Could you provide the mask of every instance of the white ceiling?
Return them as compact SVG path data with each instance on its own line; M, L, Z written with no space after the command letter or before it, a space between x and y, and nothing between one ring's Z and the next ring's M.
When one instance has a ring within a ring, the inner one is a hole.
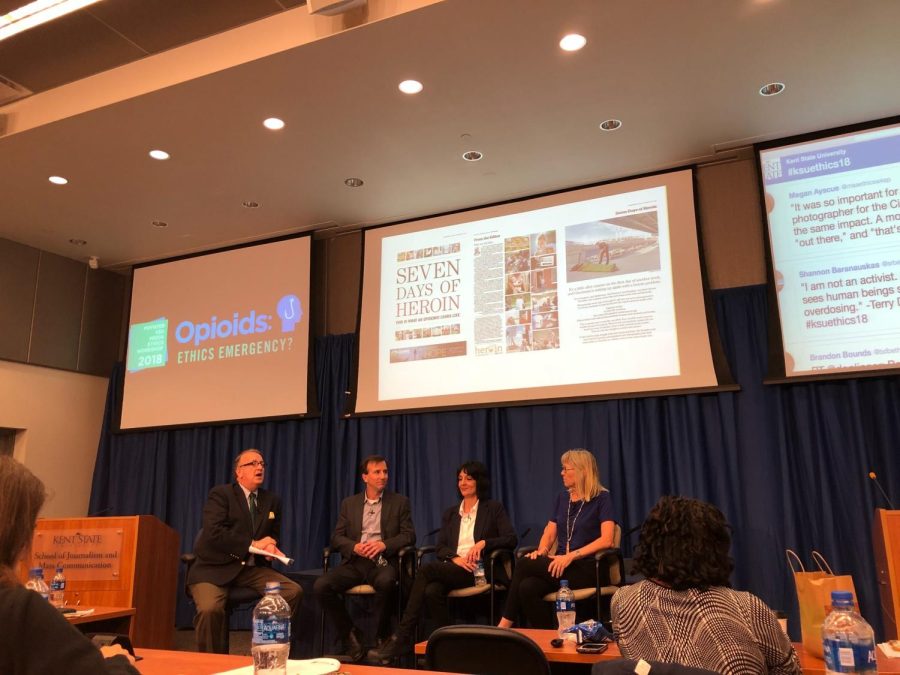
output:
M900 2L891 0L447 0L167 87L41 124L16 126L16 112L24 102L36 111L53 90L1 109L12 129L0 141L0 236L73 258L100 257L101 266L120 270L133 263L288 233L330 227L334 230L421 216L712 159L755 141L900 114ZM556 43L570 30L585 34L589 45L578 53L562 53ZM409 76L424 82L424 92L412 97L397 92L397 83ZM756 93L761 85L776 80L787 84L785 93L767 100ZM67 97L76 98L99 80L92 78L66 86ZM288 124L280 133L264 130L260 121L275 114ZM598 130L598 123L614 116L624 123L614 134ZM148 159L146 152L156 146L172 153L166 163ZM465 163L460 155L471 148L485 153L481 162ZM46 180L53 173L69 178L70 184L58 188ZM347 188L342 181L351 176L365 180L362 188ZM121 73L145 73L140 62L117 69ZM241 206L244 199L261 203L254 211ZM69 238L87 239L87 246L71 246ZM155 219L169 223L164 230L150 226ZM307 11L301 7L267 21Z

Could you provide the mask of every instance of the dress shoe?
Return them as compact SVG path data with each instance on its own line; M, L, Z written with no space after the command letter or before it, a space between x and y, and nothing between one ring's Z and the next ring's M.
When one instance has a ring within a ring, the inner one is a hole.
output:
M351 662L356 663L362 660L366 653L365 647L363 646L362 637L358 630L354 628L347 637L346 641L347 649L347 654Z
M388 662L395 658L405 655L412 651L412 646L409 640L394 634L375 653L370 655L373 660L383 662Z

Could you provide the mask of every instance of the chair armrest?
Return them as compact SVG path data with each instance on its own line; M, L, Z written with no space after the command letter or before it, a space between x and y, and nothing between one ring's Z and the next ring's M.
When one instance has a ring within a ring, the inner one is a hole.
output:
M515 558L519 559L523 557L527 554L538 550L538 546L523 546L515 550Z
M426 545L418 548L416 552L416 567L418 568L421 564L422 559L427 555L432 554L436 552L436 545Z
M510 568L511 568L514 562L517 553L512 549L508 548L498 548L493 550L492 550L488 556L489 564L489 577L490 583L494 583L494 572L497 561L501 561L501 564L508 561ZM511 577L511 569L509 571Z
M322 560L323 574L328 572L330 565L330 561L332 554L332 550L330 546L323 547L323 556Z
M185 564L188 568L194 563L196 559L196 555L193 553L185 553L180 556L181 562Z
M600 583L600 570L605 567L611 569L616 565L618 568L618 582L611 585L620 586L624 583L625 576L624 567L624 560L621 548L606 548L598 551L594 554L595 564L596 582L599 589ZM610 572L610 578L612 583L614 577Z
M416 549L414 545L408 545L399 549L397 554L400 567L402 568L406 565L406 573L411 576L414 576L418 562Z

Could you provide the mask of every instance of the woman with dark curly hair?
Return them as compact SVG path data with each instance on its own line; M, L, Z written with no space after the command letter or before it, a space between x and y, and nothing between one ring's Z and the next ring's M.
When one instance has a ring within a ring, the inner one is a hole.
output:
M419 568L404 612L396 632L380 649L370 652L370 657L377 661L385 661L412 651L414 631L423 605L427 606L430 615L437 627L451 623L447 608L447 594L453 590L473 586L475 569L479 561L498 548L515 548L517 537L502 503L488 498L490 483L488 470L482 462L468 460L457 469L457 486L461 502L450 507L444 513L435 553L438 560L427 563ZM505 572L500 565L494 572L496 583L508 583Z
M612 618L619 637L619 646L623 656L679 664L711 670L726 675L755 675L760 673L799 675L801 671L796 654L772 611L754 594L731 590L729 578L734 566L730 553L730 528L722 512L711 504L687 497L664 496L656 504L643 524L635 557L635 567L647 579L619 590L612 599Z

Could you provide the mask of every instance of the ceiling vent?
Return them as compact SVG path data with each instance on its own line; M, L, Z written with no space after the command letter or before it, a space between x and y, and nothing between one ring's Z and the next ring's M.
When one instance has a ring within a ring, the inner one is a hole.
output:
M368 0L307 0L307 6L310 14L323 15L331 16L343 13L355 8L365 6Z
M6 105L15 101L27 97L33 93L24 87L0 75L0 106Z

